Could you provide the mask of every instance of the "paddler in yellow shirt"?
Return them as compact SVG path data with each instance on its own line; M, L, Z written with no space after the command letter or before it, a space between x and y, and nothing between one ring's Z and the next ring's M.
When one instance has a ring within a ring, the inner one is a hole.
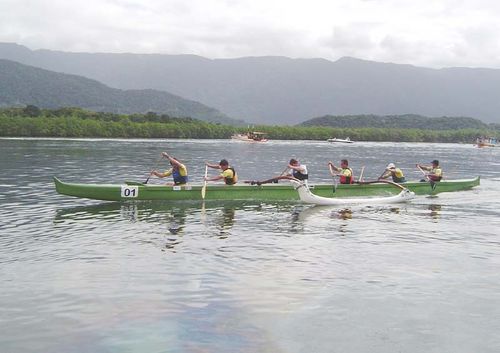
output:
M394 163L389 163L386 168L384 172L379 178L380 179L386 179L390 177L392 177L392 181L396 183L402 183L406 182L405 176L404 175L401 169L396 167Z
M171 165L171 169L161 172L154 170L150 174L160 178L172 176L174 181L171 183L167 183L167 185L185 185L188 181L188 174L186 166L177 159L171 156L166 152L162 152L162 156L168 159Z
M237 183L238 177L236 172L234 168L230 166L226 159L222 159L218 164L212 164L205 161L206 166L215 169L219 169L223 172L218 176L212 177L205 177L204 180L209 181L213 181L224 180L225 185L233 185Z

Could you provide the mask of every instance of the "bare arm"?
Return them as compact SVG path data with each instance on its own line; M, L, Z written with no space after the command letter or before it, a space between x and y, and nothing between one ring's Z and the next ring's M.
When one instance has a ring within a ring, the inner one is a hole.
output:
M209 181L216 181L224 179L225 178L221 175L213 177L205 177L204 180Z
M169 161L172 165L175 165L180 168L181 166L182 168L183 164L179 162L179 161L172 157L166 152L162 152L162 156L168 159Z
M212 164L206 161L205 160L205 165L211 168L216 169L221 169L219 164Z
M288 169L292 169L298 171L302 171L303 169L303 167L301 166L295 166L288 164Z
M329 160L328 164L330 172L331 175L334 176L338 176L338 173L336 173L333 171L339 172L340 170L340 168L338 168L330 161Z
M172 174L172 169L168 170L170 171L162 172L160 172L156 170L151 171L150 175L153 175L157 177L162 178L169 176Z
M160 178L163 178L164 176L164 174L157 171L158 170L152 170L150 174Z
M392 173L391 171L386 169L383 174L378 178L381 179L386 179L393 174Z
M429 171L433 168L432 167L424 166L425 165L416 164L416 167L419 168L423 169L424 170Z

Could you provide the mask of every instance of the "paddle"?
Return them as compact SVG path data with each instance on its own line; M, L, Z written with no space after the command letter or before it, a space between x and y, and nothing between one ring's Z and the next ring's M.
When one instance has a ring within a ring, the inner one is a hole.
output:
M418 165L417 166L417 167L424 175L429 182L431 186L431 189L434 191L436 187L436 183L432 180L430 178L426 172Z
M157 169L158 166L160 162L163 158L163 155L161 155L161 156L156 162L154 168L153 166L153 170ZM148 177L144 183L142 184L147 184L151 176L151 172L150 172Z
M387 170L388 169L385 169L382 174L378 177L379 180L383 178L382 177L386 174Z
M204 182L203 186L201 190L201 195L203 201L205 198L206 193L207 181L206 179L208 174L208 166L206 166L205 171L205 175Z
M338 181L336 175L339 175L335 173L334 174L333 168L331 164L329 164L329 169L333 179L333 193L335 193L338 185Z
M289 168L288 165L279 175L278 177L275 177L261 181L251 180L246 180L243 182L248 184L255 185L260 185L268 183L278 183L279 181L279 179L284 179L282 178L284 174Z
M399 184L392 181L386 180L374 180L376 181L356 182L356 184L365 185L365 184L382 183L386 183L394 186L399 188L403 190L408 189L403 186Z
M285 175L286 171L289 169L287 165L280 174L279 176L281 176ZM274 178L273 183L277 183L280 181L277 179L275 179Z
M205 173L205 177L204 184L201 190L202 203L201 214L201 219L202 223L206 228L206 218L205 201L204 203L206 192L207 182L206 178L208 174L208 167L206 164Z
M364 170L365 168L365 166L362 166L359 179L357 180L361 182L362 182Z

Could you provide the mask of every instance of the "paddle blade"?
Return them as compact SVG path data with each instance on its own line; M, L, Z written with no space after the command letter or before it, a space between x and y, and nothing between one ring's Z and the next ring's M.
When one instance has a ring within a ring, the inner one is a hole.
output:
M207 187L206 181L201 190L201 196L203 200L205 199L206 191L206 185Z
M206 193L207 181L206 179L208 174L208 166L206 166L205 169L205 179L204 184L201 190L201 195L203 201L205 198Z

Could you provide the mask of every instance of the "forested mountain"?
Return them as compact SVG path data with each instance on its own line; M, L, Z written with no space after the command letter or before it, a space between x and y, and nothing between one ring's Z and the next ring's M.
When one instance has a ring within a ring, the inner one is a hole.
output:
M441 130L476 129L495 129L495 124L486 124L479 120L467 117L439 117L431 118L418 115L408 114L404 115L381 116L373 115L325 116L312 119L304 122L298 125L305 126L324 126L342 128L383 128L406 129Z
M312 117L328 115L354 115L365 114L388 115L415 114L426 116L468 116L492 123L500 123L500 69L460 68L432 69L405 65L374 62L350 58L343 58L334 62L322 59L294 59L283 57L251 57L235 59L209 59L192 55L75 53L45 50L31 50L20 45L4 43L0 45L0 57L55 71L80 75L94 79L116 88L127 89L153 89L164 90L202 103L215 108L231 116L256 123L273 124L296 124Z
M58 73L25 65L12 61L0 59L0 107L32 105L42 108L79 107L95 111L109 112L125 114L153 112L178 117L190 117L206 121L240 125L244 122L233 120L220 112L197 102L191 101L169 93L150 89L144 90L122 90L109 87L97 81L78 76Z

